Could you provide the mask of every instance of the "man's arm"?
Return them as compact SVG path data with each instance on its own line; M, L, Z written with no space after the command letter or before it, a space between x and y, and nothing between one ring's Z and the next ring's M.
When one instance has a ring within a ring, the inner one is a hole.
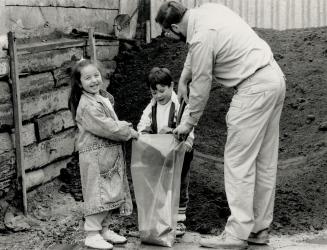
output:
M210 31L203 33L199 36L195 37L196 40L192 43L189 50L191 63L192 77L192 81L189 86L190 90L189 101L189 115L185 122L193 126L197 125L198 122L203 113L205 107L209 96L212 83L212 74L215 58L213 47L213 31Z
M188 53L185 61L184 65L179 81L178 86L178 90L177 95L178 93L178 99L180 103L183 98L188 104L187 86L189 82L190 82L192 78L191 63L190 61L191 59L190 53Z
M190 60L191 65L192 77L192 81L189 86L190 90L189 101L189 113L184 122L179 125L174 131L175 134L182 135L188 134L192 129L198 122L203 113L205 107L208 100L212 83L212 73L215 60L215 56L213 48L214 31L210 31L204 32L198 32L201 34L196 34L193 39L188 52Z

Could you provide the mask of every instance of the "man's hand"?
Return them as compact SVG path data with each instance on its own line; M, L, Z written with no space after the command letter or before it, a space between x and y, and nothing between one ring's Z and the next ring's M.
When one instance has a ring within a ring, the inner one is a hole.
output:
M187 88L187 82L183 81L180 80L178 84L178 89L177 93L179 102L181 103L182 99L184 99L186 103L188 103Z
M159 134L171 134L173 130L171 129L173 128L170 128L167 126L163 127L159 132Z
M187 137L191 131L192 130L192 126L184 124L180 124L180 125L176 127L173 131L173 134L175 134L179 140L185 141Z

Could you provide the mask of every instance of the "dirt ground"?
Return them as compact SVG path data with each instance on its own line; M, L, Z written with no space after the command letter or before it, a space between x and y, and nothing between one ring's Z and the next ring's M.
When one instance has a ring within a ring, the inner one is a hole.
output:
M274 220L271 230L274 235L290 235L300 233L316 233L327 228L327 129L323 124L327 122L326 87L327 72L325 68L327 64L327 28L317 28L315 29L280 31L257 29L258 34L267 41L272 48L276 59L287 77L287 94L281 120L280 146L279 150L281 162L278 173ZM150 94L145 82L146 75L153 66L167 67L172 71L173 77L177 83L187 51L185 44L158 37L150 44L137 47L122 46L120 53L117 57L117 69L111 80L109 91L114 95L116 102L115 108L120 119L127 120L136 125L144 108L150 99ZM64 183L57 180L33 191L29 195L30 212L34 223L29 231L13 233L1 231L0 240L4 247L0 249L46 249L56 244L65 243L70 244L81 243L84 236L82 229L83 220L80 207L81 203L57 190L65 191ZM229 213L224 189L222 164L202 158L196 158L193 162L191 174L190 195L186 226L188 230L208 234L218 234L223 228ZM226 134L225 116L233 91L214 84L206 110L196 131L195 149L206 154L222 158ZM128 235L133 235L137 230L136 208L130 218L115 217L112 227Z

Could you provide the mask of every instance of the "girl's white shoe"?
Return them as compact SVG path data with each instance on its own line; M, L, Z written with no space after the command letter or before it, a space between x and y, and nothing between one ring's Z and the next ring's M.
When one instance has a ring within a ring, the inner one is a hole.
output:
M85 240L85 246L92 248L103 249L113 249L113 245L104 240L104 239L100 234L96 234L94 235L88 235Z
M104 240L108 241L114 244L123 244L127 242L127 239L125 237L118 234L113 231L108 229L104 229L102 232L102 236Z

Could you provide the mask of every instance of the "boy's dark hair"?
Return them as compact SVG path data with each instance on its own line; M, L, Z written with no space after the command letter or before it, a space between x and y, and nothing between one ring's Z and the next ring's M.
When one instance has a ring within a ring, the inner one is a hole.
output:
M173 1L169 1L162 4L159 9L155 19L156 22L166 29L170 29L172 24L176 24L180 23L184 15L187 10L187 8L180 3L178 2Z
M74 119L75 119L76 115L76 111L81 97L83 88L82 89L81 76L81 70L85 67L89 65L93 65L97 66L94 63L89 60L85 59L82 59L76 63L73 67L71 73L71 90L68 102L68 106L72 114Z
M166 68L155 67L151 69L147 78L147 84L151 89L155 90L157 89L156 85L168 86L169 87L171 86L173 82L171 74L171 72Z

